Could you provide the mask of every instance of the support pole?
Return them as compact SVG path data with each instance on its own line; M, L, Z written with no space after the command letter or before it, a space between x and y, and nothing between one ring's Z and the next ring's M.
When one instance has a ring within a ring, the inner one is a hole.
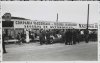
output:
M89 5L88 3L88 8L87 19L87 29L88 31L89 21Z
M56 22L57 24L56 23L58 29L58 12L57 14L57 18Z

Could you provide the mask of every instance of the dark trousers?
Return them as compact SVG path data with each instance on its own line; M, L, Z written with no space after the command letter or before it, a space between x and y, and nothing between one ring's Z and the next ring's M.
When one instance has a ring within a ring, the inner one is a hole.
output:
M22 39L18 39L17 43L15 43L21 45L22 41Z
M45 40L42 38L40 38L40 45L44 44Z
M40 38L40 46L41 44L42 46L43 42Z
M85 35L85 42L88 43L89 41L89 35Z
M89 42L88 38L85 38L85 42L88 43Z
M65 44L66 45L72 45L72 40L69 38L67 38Z
M76 42L79 43L80 43L79 38L76 38Z
M64 36L63 38L62 36L62 43L64 43L66 41Z
M40 40L40 45L44 44L42 43L44 42Z
M73 44L76 44L76 37L73 37Z
M50 44L50 38L47 38L47 44Z
M4 41L2 44L3 52L4 53L6 53L5 45Z

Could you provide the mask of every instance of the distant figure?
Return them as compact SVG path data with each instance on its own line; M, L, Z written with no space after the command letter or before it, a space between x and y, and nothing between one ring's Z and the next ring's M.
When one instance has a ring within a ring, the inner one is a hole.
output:
M76 30L74 28L72 31L72 36L73 44L76 44L77 34Z
M69 31L69 42L70 40L69 45L71 45L73 44L73 33L71 29Z
M43 30L41 30L39 34L40 45L43 45L45 41L45 36Z
M21 34L19 32L17 36L18 42L16 42L20 45L21 45L21 41L22 43L21 38Z
M31 34L32 43L36 37L35 38L35 33L33 31Z
M89 42L89 32L86 28L84 31L84 36L86 44L87 43Z
M76 42L79 43L80 43L80 30L77 30L76 33Z
M29 43L30 42L29 35L29 31L26 31L26 43Z
M63 31L61 35L62 35L62 41L64 44L65 40L65 32L67 31Z
M23 43L27 42L25 40L25 34L23 33L21 33L21 39L22 43Z
M6 36L6 34L3 34L2 37L2 43L3 53L7 53L5 48L5 44L4 40Z
M72 45L72 34L71 30L67 30L65 34L66 36L65 37L65 41L66 39L65 45Z
M50 33L47 29L46 34L46 44L50 44Z

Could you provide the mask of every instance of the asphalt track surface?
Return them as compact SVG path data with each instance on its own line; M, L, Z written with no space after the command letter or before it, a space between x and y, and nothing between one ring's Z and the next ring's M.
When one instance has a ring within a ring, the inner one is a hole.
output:
M23 45L10 44L6 45L6 49L8 53L4 54L3 55L3 61L97 61L97 56L98 52L97 54L98 51L97 46L97 42L90 42L88 43L82 42L78 44L74 45L66 45L63 43L58 43L47 45L43 44L45 45L40 45L39 42L35 42L37 43L21 44Z

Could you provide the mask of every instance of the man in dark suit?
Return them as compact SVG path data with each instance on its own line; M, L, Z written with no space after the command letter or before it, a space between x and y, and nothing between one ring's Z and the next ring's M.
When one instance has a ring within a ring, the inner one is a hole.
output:
M72 31L72 36L73 44L76 44L77 34L76 30L74 28Z
M21 33L21 36L22 40L21 38L22 43L25 43L25 34L23 33Z
M86 44L87 43L89 42L89 32L86 28L84 31L84 36Z
M18 41L17 44L21 45L22 43L21 33L18 33L17 37Z
M80 30L76 30L76 42L79 43L80 43Z
M65 45L68 45L68 30L66 30L65 35Z
M47 29L46 34L46 38L47 44L50 44L50 33Z
M73 33L71 29L69 31L69 45L70 45L74 44L72 43L73 37L72 33L73 35Z
M45 34L43 30L41 30L39 34L40 45L43 45L45 41Z
M72 45L72 31L70 29L66 31L65 36L66 34L65 38L66 40L65 45Z
M4 39L5 41L6 34L3 34L2 37L2 43L3 53L7 53L5 48L5 44Z

